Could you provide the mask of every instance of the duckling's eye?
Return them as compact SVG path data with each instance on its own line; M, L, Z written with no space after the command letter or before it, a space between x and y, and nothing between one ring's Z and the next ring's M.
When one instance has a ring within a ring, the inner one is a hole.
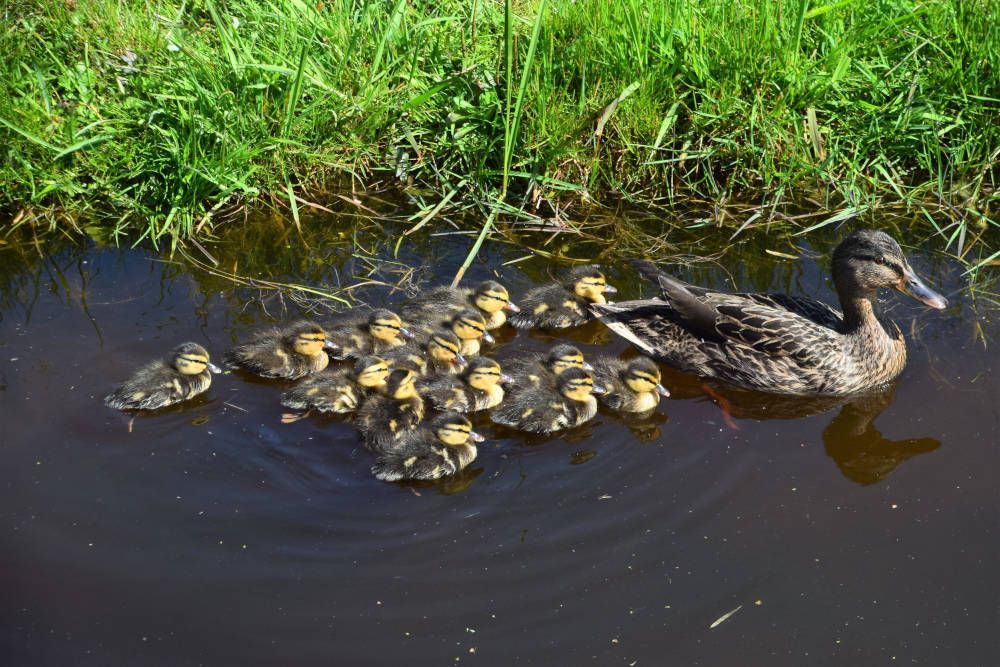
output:
M473 322L466 320L462 320L462 324L478 332L485 332L485 327Z

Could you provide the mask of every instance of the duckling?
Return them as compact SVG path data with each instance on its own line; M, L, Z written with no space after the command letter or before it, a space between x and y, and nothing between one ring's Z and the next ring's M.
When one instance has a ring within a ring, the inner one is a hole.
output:
M495 340L492 335L488 333L486 319L477 309L467 308L457 313L444 322L438 323L452 332L461 340L460 354L470 357L478 355L481 349L481 343L493 344ZM436 330L433 326L425 325L421 328L422 336L417 337L427 341Z
M446 286L436 287L412 299L401 308L401 313L407 321L434 321L445 320L470 306L476 307L486 319L488 331L501 327L508 320L505 311L520 312L519 308L511 301L507 289L497 281L487 280L472 288L457 288Z
M509 384L513 387L535 387L543 385L554 388L556 377L568 368L582 368L591 372L594 367L585 361L583 353L577 347L567 344L559 344L552 347L546 355L534 355L514 361L511 365L510 380Z
M347 359L356 360L364 355L380 354L394 348L403 346L413 335L404 325L398 314L386 309L377 309L364 316L354 316L339 322L328 328L328 337L333 346L332 356L337 359Z
M313 322L301 321L284 328L276 328L256 333L250 342L237 346L228 352L225 359L227 366L231 368L239 367L265 378L281 378L294 380L312 373L321 371L327 367L329 360L324 348L330 347L324 329Z
M425 343L418 343L412 340L405 346L396 348L384 354L385 358L395 367L405 366L414 369L421 375L452 375L460 373L467 364L466 360L459 352L461 345L461 341L452 331L435 331Z
M120 386L103 399L106 406L121 410L151 410L175 404L205 392L211 386L211 373L220 373L221 369L209 361L209 354L201 345L188 341L176 347L165 358L154 361L140 368Z
M509 321L514 327L522 329L537 328L558 329L581 325L591 319L588 309L589 304L603 304L607 303L604 295L616 293L617 289L607 284L605 276L596 265L587 265L572 269L562 283L556 283L531 289L522 299L522 311L510 317Z
M358 360L351 369L342 369L335 372L324 372L307 378L283 394L281 398L281 405L302 412L282 414L282 423L291 423L306 417L313 409L320 412L341 414L353 412L368 393L385 387L390 370L386 360L370 354Z
M492 408L500 404L506 392L500 383L512 381L510 376L503 374L500 366L494 359L479 357L472 360L462 374L458 377L444 376L422 380L417 384L421 394L437 410L452 410L465 413Z
M384 393L372 396L365 401L358 410L356 416L356 424L364 439L367 448L379 454L386 453L395 447L406 434L417 428L424 416L424 403L416 388L415 382L418 376L411 368L399 368L393 370L388 376Z
M432 480L455 474L469 465L477 456L476 442L482 442L484 438L473 430L470 420L456 412L447 412L434 418L427 426L408 436L393 450L380 455L371 469L374 476L382 481L419 480Z
M605 390L594 382L591 373L580 368L569 368L557 376L555 389L543 386L527 388L512 394L506 401L492 411L490 418L496 423L532 433L548 434L585 423L597 413L597 401L593 394L602 394Z
M641 356L626 362L618 359L604 357L594 361L594 380L607 390L599 398L601 403L614 410L624 412L644 413L653 410L658 404L661 397L669 397L669 392L660 382L661 376L658 366L648 357Z

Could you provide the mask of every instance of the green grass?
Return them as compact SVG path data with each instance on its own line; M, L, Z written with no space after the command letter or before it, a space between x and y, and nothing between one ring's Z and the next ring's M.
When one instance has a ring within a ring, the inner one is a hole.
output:
M494 222L612 199L651 205L752 203L776 211L781 202L810 198L831 212L826 221L902 202L951 250L971 263L989 257L996 247L1000 137L1000 9L994 0L728 0L430 1L402 0L211 0L128 2L113 0L9 1L0 29L0 147L0 206L23 222L89 226L92 231L161 243L206 236L246 204L286 206L294 216L333 189L397 181L427 203L417 218L428 222L442 209L478 208L486 220L484 239ZM730 234L746 220L722 215L717 222Z

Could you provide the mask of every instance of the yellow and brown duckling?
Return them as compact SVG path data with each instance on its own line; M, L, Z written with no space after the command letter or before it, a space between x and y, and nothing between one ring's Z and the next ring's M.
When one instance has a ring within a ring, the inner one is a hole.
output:
M467 364L466 359L460 354L461 340L451 331L438 330L432 333L425 342L411 341L406 345L384 353L384 357L395 367L409 367L417 370L420 375L438 375L445 374L452 375L460 373Z
M594 360L594 380L606 390L599 398L600 402L611 409L622 412L643 413L653 410L659 403L661 397L669 397L669 392L661 383L661 376L659 368L651 359L641 356L628 361L605 357Z
M496 341L487 330L486 318L477 310L472 308L466 308L457 313L444 322L422 325L417 340L427 341L440 326L454 333L461 341L460 353L466 357L477 356L480 352L482 343L492 344Z
M385 387L390 371L388 362L384 359L370 354L356 361L352 368L340 369L334 372L328 371L308 377L282 395L280 404L301 413L288 413L282 416L282 423L291 423L305 417L312 411L340 414L354 412L367 395Z
M424 403L416 388L417 373L409 368L396 368L389 374L383 393L373 395L366 399L357 411L355 423L362 435L367 448L379 454L387 452L397 445L405 435L415 430L425 416Z
M534 387L543 386L554 387L557 375L570 368L582 368L591 372L594 368L585 361L583 353L575 346L568 344L556 344L544 355L535 355L526 357L513 361L510 365L510 387Z
M557 378L555 387L540 386L522 389L508 396L505 401L491 412L490 416L493 422L531 433L548 434L585 423L594 417L597 411L597 401L594 395L603 393L603 388L595 384L591 373L581 368L570 368L561 373Z
M440 286L427 291L415 297L402 307L401 312L406 321L444 321L472 305L479 310L486 319L486 328L491 330L501 327L507 320L506 312L519 312L520 310L510 299L507 289L496 280L488 280L479 284L474 288L456 288L448 286Z
M256 333L249 342L239 345L228 352L224 360L229 368L237 367L266 378L297 379L309 374L321 371L327 367L329 358L325 350L329 345L325 330L314 322L302 321L283 328L275 328Z
M605 295L616 293L617 289L607 283L605 276L596 265L588 265L571 269L563 282L534 288L527 293L522 300L521 311L509 317L509 322L515 327L521 329L543 328L548 329L566 328L581 325L592 319L589 309L590 304L607 304Z
M361 316L355 315L339 321L328 327L327 335L332 347L331 355L337 359L350 359L355 360L366 355L377 355L406 344L407 340L413 337L412 333L405 327L399 315L387 309L377 309Z
M425 400L438 410L452 410L463 413L467 413L492 408L500 404L506 394L501 383L510 381L510 377L503 374L499 363L492 359L484 357L477 357L472 360L460 376L442 376L423 380L418 383L418 389Z
M219 368L210 362L208 352L199 344L188 342L176 347L164 358L152 362L140 368L120 386L104 398L104 403L109 407L121 410L151 410L175 404L205 392L211 386L211 374L222 372Z
M483 442L483 437L472 430L472 424L466 417L456 412L446 412L436 417L423 427L407 436L393 449L380 455L371 469L376 478L385 481L418 480L432 480L455 474L469 465L477 456L476 442Z

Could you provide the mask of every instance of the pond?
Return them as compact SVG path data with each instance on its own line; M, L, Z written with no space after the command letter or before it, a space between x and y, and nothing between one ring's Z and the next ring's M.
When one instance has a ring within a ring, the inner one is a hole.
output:
M58 242L0 249L0 413L2 421L0 660L7 665L379 665L391 663L509 665L685 665L1000 664L996 635L1000 512L994 475L1000 430L999 311L994 301L966 288L961 266L938 254L911 247L913 268L952 302L946 311L933 311L894 293L884 303L908 337L909 365L889 393L865 401L823 403L729 390L664 367L664 382L673 394L650 419L624 419L602 411L592 423L550 438L518 438L477 421L487 439L470 469L439 484L386 484L370 477L371 458L347 420L312 417L283 426L278 398L285 384L218 375L209 393L185 405L134 418L105 408L100 398L135 368L185 340L201 341L216 358L257 328L317 306L316 300L233 282L186 260L146 250ZM206 248L224 271L306 285L356 286L346 294L368 303L399 303L410 290L450 281L472 242L466 233L441 234L438 222L408 237L403 223L363 224L338 216L305 220L301 237L289 221L262 218ZM716 262L668 266L683 279L722 288L806 293L836 303L825 267L842 229L780 243L762 231L749 232ZM488 243L465 280L499 276L515 298L559 266L510 242ZM564 335L588 354L633 355L627 344L595 322ZM622 299L653 294L624 259L606 251L599 258ZM554 335L503 330L495 356L501 361L551 345ZM579 257L599 254L596 246L570 238L559 251Z

